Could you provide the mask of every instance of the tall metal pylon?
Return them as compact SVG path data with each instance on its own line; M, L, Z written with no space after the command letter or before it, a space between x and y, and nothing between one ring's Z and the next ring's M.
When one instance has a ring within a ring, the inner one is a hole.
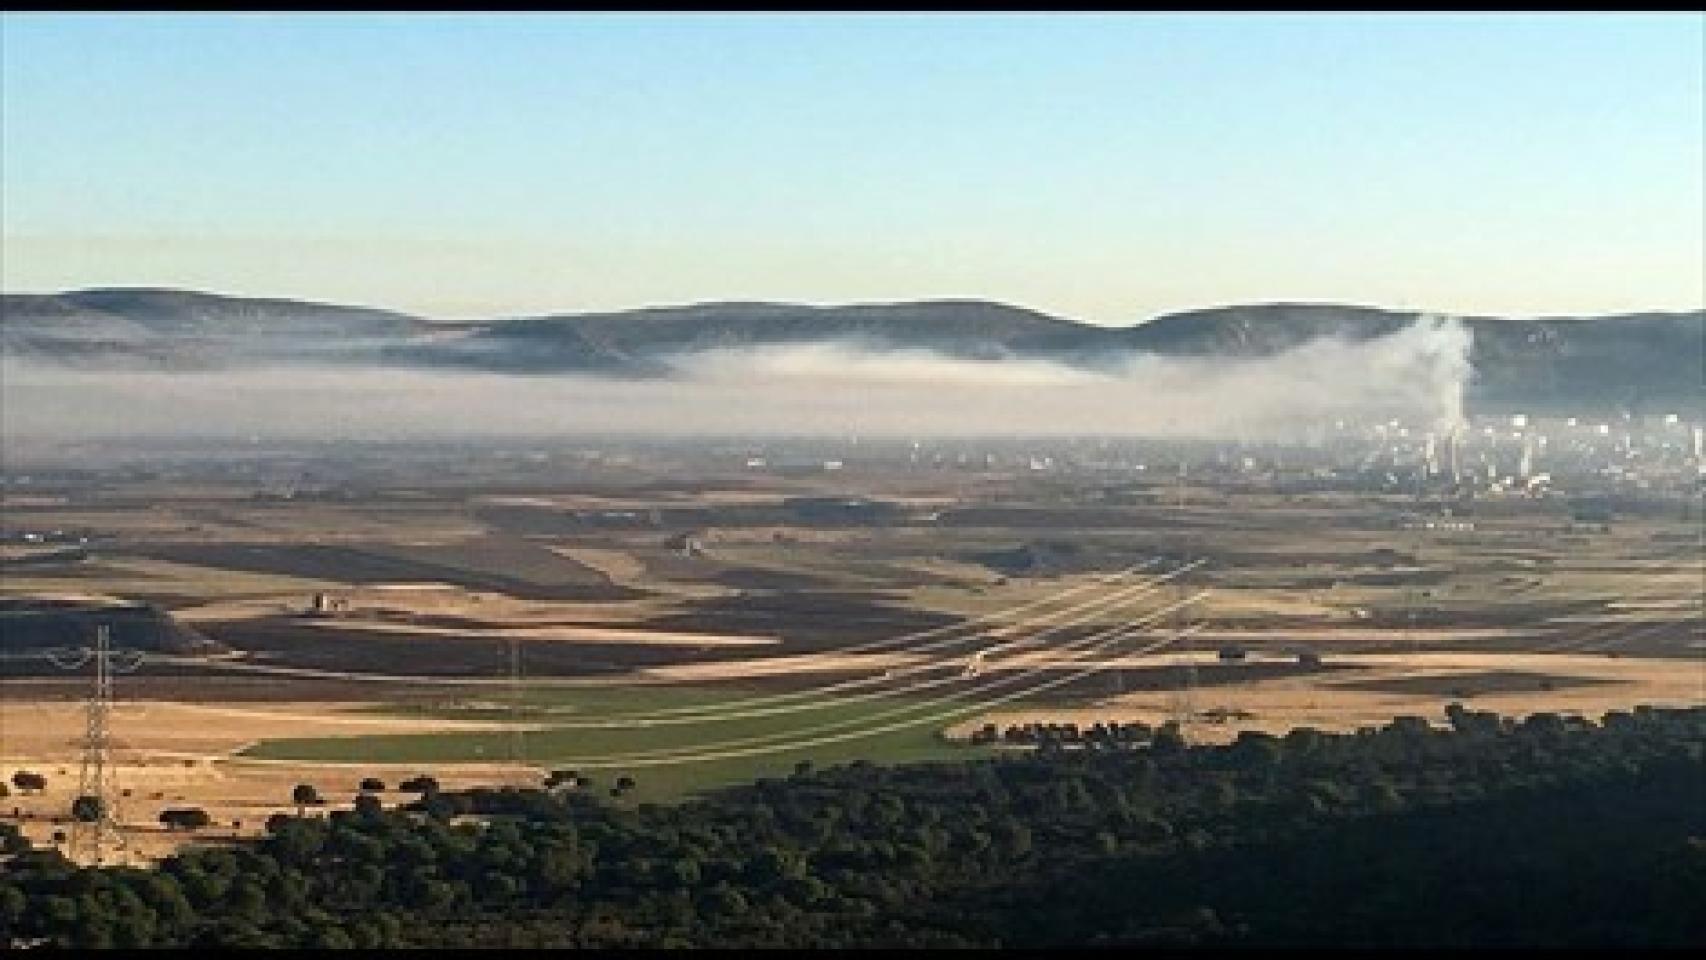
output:
M1413 574L1409 579L1406 594L1406 611L1403 649L1408 661L1412 665L1419 659L1420 643L1417 633L1417 626L1420 588ZM1420 567L1423 547L1426 540L1424 533L1426 523L1431 522L1432 511L1424 512L1421 477L1418 471L1416 519L1410 543L1412 559L1416 567Z
M140 651L112 649L108 625L96 625L94 646L54 651L48 656L61 669L73 670L94 663L93 689L85 703L85 723L78 789L73 805L69 847L71 860L101 866L110 848L124 861L129 850L117 805L121 795L117 786L112 758L111 719L114 674L135 671L145 659Z
M522 726L523 693L522 676L522 655L520 637L511 636L508 641L510 702L511 714L510 760L518 766L526 764L525 732Z
M1184 623L1184 593L1183 578L1174 580L1173 643L1183 658L1184 684L1175 693L1173 704L1173 719L1181 737L1188 741L1190 728L1196 714L1195 691L1197 680L1197 668L1188 643L1188 635ZM1186 494L1187 459L1181 452L1175 484L1176 506L1182 520ZM1180 567L1188 566L1188 556L1181 552Z
M1196 700L1197 668L1188 639L1194 631L1185 628L1184 613L1186 596L1182 578L1174 581L1175 606L1172 616L1175 648L1179 650L1183 658L1184 673L1183 684L1174 697L1173 718L1181 736L1188 742L1190 730L1196 715Z

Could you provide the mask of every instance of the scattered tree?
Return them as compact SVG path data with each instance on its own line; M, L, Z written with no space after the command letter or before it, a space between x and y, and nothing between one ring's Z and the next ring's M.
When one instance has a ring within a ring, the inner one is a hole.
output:
M101 820L104 813L104 806L100 797L93 795L80 795L74 799L71 808L71 817L79 822L90 823Z
M292 802L298 806L298 816L304 816L306 806L313 805L319 805L324 802L313 785L302 783L295 786L292 791Z
M426 775L420 775L415 777L401 781L398 785L398 790L405 792L424 793L432 793L441 790L440 785L436 778Z
M42 774L24 770L16 771L11 780L12 784L21 792L27 795L42 792L46 786L46 779Z
M168 808L160 813L158 821L170 830L194 830L203 828L211 824L211 818L203 808Z

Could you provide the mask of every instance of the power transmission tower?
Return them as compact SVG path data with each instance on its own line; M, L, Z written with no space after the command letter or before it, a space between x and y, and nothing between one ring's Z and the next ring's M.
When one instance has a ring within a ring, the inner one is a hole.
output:
M1427 486L1426 480L1428 467L1428 460L1424 459L1418 459L1415 473L1414 496L1415 502L1420 506L1425 502Z
M1123 649L1124 643L1115 644L1112 674L1113 686L1113 696L1117 698L1124 695L1124 669L1128 661L1129 654L1127 650Z
M1182 687L1175 693L1173 718L1181 736L1188 742L1190 729L1196 714L1196 700L1197 668L1188 639L1193 631L1186 630L1184 622L1185 590L1181 577L1175 580L1173 622L1174 644L1183 656L1184 675Z
M1406 626L1403 645L1410 661L1409 665L1413 665L1419 660L1420 642L1416 631L1420 596L1420 589L1416 578L1419 573L1412 573L1408 580L1406 596ZM1420 570L1423 545L1426 540L1424 535L1425 525L1432 522L1433 514L1422 505L1422 475L1418 469L1416 495L1418 507L1410 545L1413 565L1416 571Z
M508 641L509 676L511 717L510 760L519 767L526 764L525 732L522 726L523 698L522 671L522 656L520 638L511 635Z
M1197 668L1188 643L1188 634L1184 627L1184 605L1185 594L1183 577L1174 580L1174 609L1172 614L1174 643L1184 658L1184 683L1176 693L1174 701L1174 721L1181 736L1188 741L1190 728L1196 714L1195 691L1197 680ZM1187 458L1181 451L1175 485L1176 507L1182 516L1186 501ZM1179 561L1181 569L1188 565L1188 555L1182 552Z
M73 804L69 849L72 860L100 866L109 847L124 860L128 847L117 807L120 796L111 757L112 744L110 728L114 674L135 671L143 661L142 652L112 649L107 625L96 625L94 646L54 651L48 656L60 668L74 671L92 662L94 666L93 688L85 706L85 723L78 791Z

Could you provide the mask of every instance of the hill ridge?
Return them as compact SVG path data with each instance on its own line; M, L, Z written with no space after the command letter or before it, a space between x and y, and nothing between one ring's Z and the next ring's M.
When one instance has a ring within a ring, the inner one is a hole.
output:
M1225 304L1166 313L1124 326L1104 326L990 299L963 297L825 304L740 300L657 305L621 310L529 314L445 323L396 311L272 297L246 297L159 287L105 287L45 294L0 294L0 346L12 357L94 368L195 369L287 362L374 364L526 374L574 373L630 377L667 376L671 355L842 340L880 349L920 349L977 360L1038 359L1090 368L1106 367L1133 353L1215 359L1268 356L1326 336L1357 342L1390 335L1431 311L1312 301ZM1706 311L1652 310L1610 314L1534 317L1460 316L1474 335L1472 403L1545 407L1580 403L1627 408L1649 402L1698 405L1706 388Z

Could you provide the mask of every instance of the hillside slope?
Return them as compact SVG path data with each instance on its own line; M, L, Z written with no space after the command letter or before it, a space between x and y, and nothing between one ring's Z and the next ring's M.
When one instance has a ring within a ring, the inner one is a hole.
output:
M1240 359L1272 355L1326 336L1359 342L1393 334L1414 322L1418 313L1340 304L1273 303L1219 307L1175 313L1123 328L1101 327L997 302L961 299L835 306L728 302L607 312L514 317L448 325L396 312L289 300L244 298L172 290L108 289L47 295L17 294L0 297L0 345L9 357L94 368L199 369L278 363L371 364L529 374L579 373L621 377L668 376L672 358L684 353L836 341L884 349L922 349L973 360L1044 359L1090 368L1114 367L1133 354ZM1528 319L1463 317L1473 335L1471 409L1642 409L1699 407L1706 387L1706 311Z

